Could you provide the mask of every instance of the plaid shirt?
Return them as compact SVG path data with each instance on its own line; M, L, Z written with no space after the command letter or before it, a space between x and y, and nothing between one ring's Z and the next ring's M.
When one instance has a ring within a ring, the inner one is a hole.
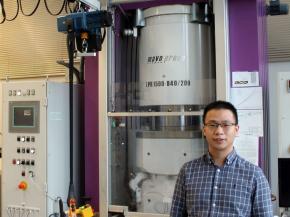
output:
M223 167L215 166L209 154L205 155L200 158L187 163L182 167L177 180L173 197L170 217L181 217L185 216L194 217L260 217L273 217L270 187L261 169L245 160L236 154L234 149L226 159L225 163Z

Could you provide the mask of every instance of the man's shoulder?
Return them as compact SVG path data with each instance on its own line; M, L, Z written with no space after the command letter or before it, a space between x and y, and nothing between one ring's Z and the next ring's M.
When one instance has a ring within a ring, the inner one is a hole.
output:
M185 163L183 166L184 169L189 169L193 168L197 166L201 166L199 165L204 164L204 156L201 156L201 157L194 159Z
M262 173L263 175L263 173L262 169L258 166L254 164L249 161L238 155L237 154L237 158L236 165L237 167L242 168L246 170L251 171L255 174L260 175Z

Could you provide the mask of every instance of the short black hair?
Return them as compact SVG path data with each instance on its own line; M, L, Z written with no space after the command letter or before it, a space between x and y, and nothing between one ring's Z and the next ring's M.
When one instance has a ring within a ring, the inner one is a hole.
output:
M211 103L206 106L203 113L203 124L205 124L205 119L207 114L210 110L219 109L223 109L230 110L233 114L235 118L236 123L234 124L238 124L238 117L237 110L234 106L234 105L229 102L220 100L219 100Z

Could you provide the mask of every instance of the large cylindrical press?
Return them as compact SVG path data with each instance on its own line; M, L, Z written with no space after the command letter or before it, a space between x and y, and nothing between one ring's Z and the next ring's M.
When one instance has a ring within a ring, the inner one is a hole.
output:
M206 145L201 131L202 119L200 112L204 106L215 99L215 65L212 15L210 6L206 3L192 3L192 5L166 5L148 8L139 8L126 14L117 11L116 21L120 20L120 27L123 31L125 36L133 36L121 38L118 34L114 37L116 48L112 56L115 64L112 75L111 104L112 111L126 112L124 117L113 118L111 127L110 162L111 174L110 184L112 208L116 209L122 206L127 206L130 212L138 212L137 216L155 216L161 214L169 215L172 197L178 172L184 163L200 156L207 151ZM129 19L134 17L134 21ZM135 114L140 112L140 116Z
M139 70L140 74L140 106L161 105L204 105L215 99L215 81L213 48L212 33L209 23L196 22L193 18L195 16L191 6L187 5L168 5L150 8L144 11L145 27L141 28L140 41Z

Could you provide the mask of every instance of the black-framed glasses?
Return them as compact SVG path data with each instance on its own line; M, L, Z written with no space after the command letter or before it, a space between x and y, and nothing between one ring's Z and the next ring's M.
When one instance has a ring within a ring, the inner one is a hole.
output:
M229 129L233 126L235 126L238 124L234 123L230 123L227 122L223 123L207 123L203 125L209 128L209 129L213 131L217 129L219 126L225 131Z

